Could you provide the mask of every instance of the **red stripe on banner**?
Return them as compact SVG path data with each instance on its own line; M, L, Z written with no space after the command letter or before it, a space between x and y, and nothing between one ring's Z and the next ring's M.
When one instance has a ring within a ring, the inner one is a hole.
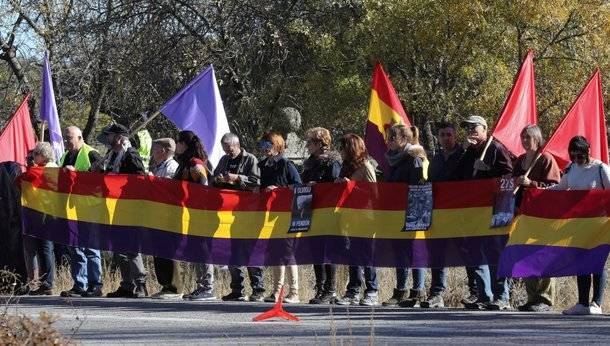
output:
M104 175L96 173L82 172L77 173L60 171L56 177L57 169L46 169L34 168L25 173L24 180L31 182L34 187L71 194L122 199L144 199L161 203L205 210L224 211L261 211L284 212L291 210L292 192L289 188L279 188L272 192L257 193L209 188L198 184L140 175ZM326 183L314 185L314 208L343 208L385 210L406 210L408 185L399 183L372 183L351 181L347 183ZM434 183L434 209L449 209L491 206L495 189L497 185L495 179L474 181Z
M602 190L556 191L537 189L529 189L524 193L520 213L526 215L539 218L554 219L585 218L596 217L603 217L610 216L610 194Z

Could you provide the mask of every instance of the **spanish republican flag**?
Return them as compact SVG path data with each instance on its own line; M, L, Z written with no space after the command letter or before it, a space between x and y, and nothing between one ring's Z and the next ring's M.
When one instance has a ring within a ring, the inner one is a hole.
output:
M522 146L520 136L521 131L525 126L537 123L537 116L533 52L529 51L521 66L511 91L506 101L499 119L498 120L493 131L492 136L499 141L512 153L517 157L526 152Z
M389 168L385 155L387 148L385 141L387 129L396 124L403 124L411 127L411 123L404 109L392 84L383 69L381 63L377 63L374 70L372 84L371 96L368 119L365 134L365 143L370 155L376 160L382 170L386 172Z
M580 135L584 136L590 142L590 153L592 157L608 164L608 146L602 89L600 71L597 69L579 95L562 121L546 144L543 150L552 154L562 170L570 163L568 149L568 145L570 140L573 136Z

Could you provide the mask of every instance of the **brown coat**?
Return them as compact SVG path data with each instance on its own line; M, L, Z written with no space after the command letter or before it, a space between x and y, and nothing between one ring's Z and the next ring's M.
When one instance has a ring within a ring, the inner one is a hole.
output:
M547 187L551 185L556 184L560 181L561 176L561 172L557 163L552 155L548 153L543 153L541 157L537 160L528 177L531 181L531 184L527 187L533 187L537 188ZM529 167L523 167L523 165L527 154L524 154L519 156L515 162L513 169L513 177L523 176Z

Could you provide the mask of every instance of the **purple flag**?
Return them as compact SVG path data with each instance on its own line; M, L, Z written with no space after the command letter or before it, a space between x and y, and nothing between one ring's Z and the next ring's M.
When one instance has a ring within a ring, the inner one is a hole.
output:
M220 158L223 154L220 139L225 133L230 132L224 109L215 77L213 66L211 65L193 79L188 85L181 90L161 107L160 111L172 121L179 128L183 130L191 130L200 138L203 143L212 165L216 166Z
M64 148L62 134L55 99L49 61L48 52L45 52L43 61L42 82L42 87L40 107L40 115L41 119L47 122L49 134L49 139L58 162L64 152Z

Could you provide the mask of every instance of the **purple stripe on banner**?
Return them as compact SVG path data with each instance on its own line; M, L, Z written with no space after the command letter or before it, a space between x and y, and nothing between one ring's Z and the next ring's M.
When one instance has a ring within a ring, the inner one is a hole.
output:
M155 256L190 262L199 262L226 265L270 266L275 265L327 263L384 267L433 267L474 266L484 264L496 264L507 240L507 235L424 240L380 239L338 236L324 236L278 239L227 239L191 236L141 227L113 226L50 217L28 208L22 208L25 234L72 246L89 247L103 250L123 252L140 252Z
M511 245L505 248L501 256L498 271L498 275L502 277L517 277L521 278L530 277L553 277L581 275L599 273L603 270L610 250L610 245L605 244L591 249L587 249L568 247L549 246L537 245Z

